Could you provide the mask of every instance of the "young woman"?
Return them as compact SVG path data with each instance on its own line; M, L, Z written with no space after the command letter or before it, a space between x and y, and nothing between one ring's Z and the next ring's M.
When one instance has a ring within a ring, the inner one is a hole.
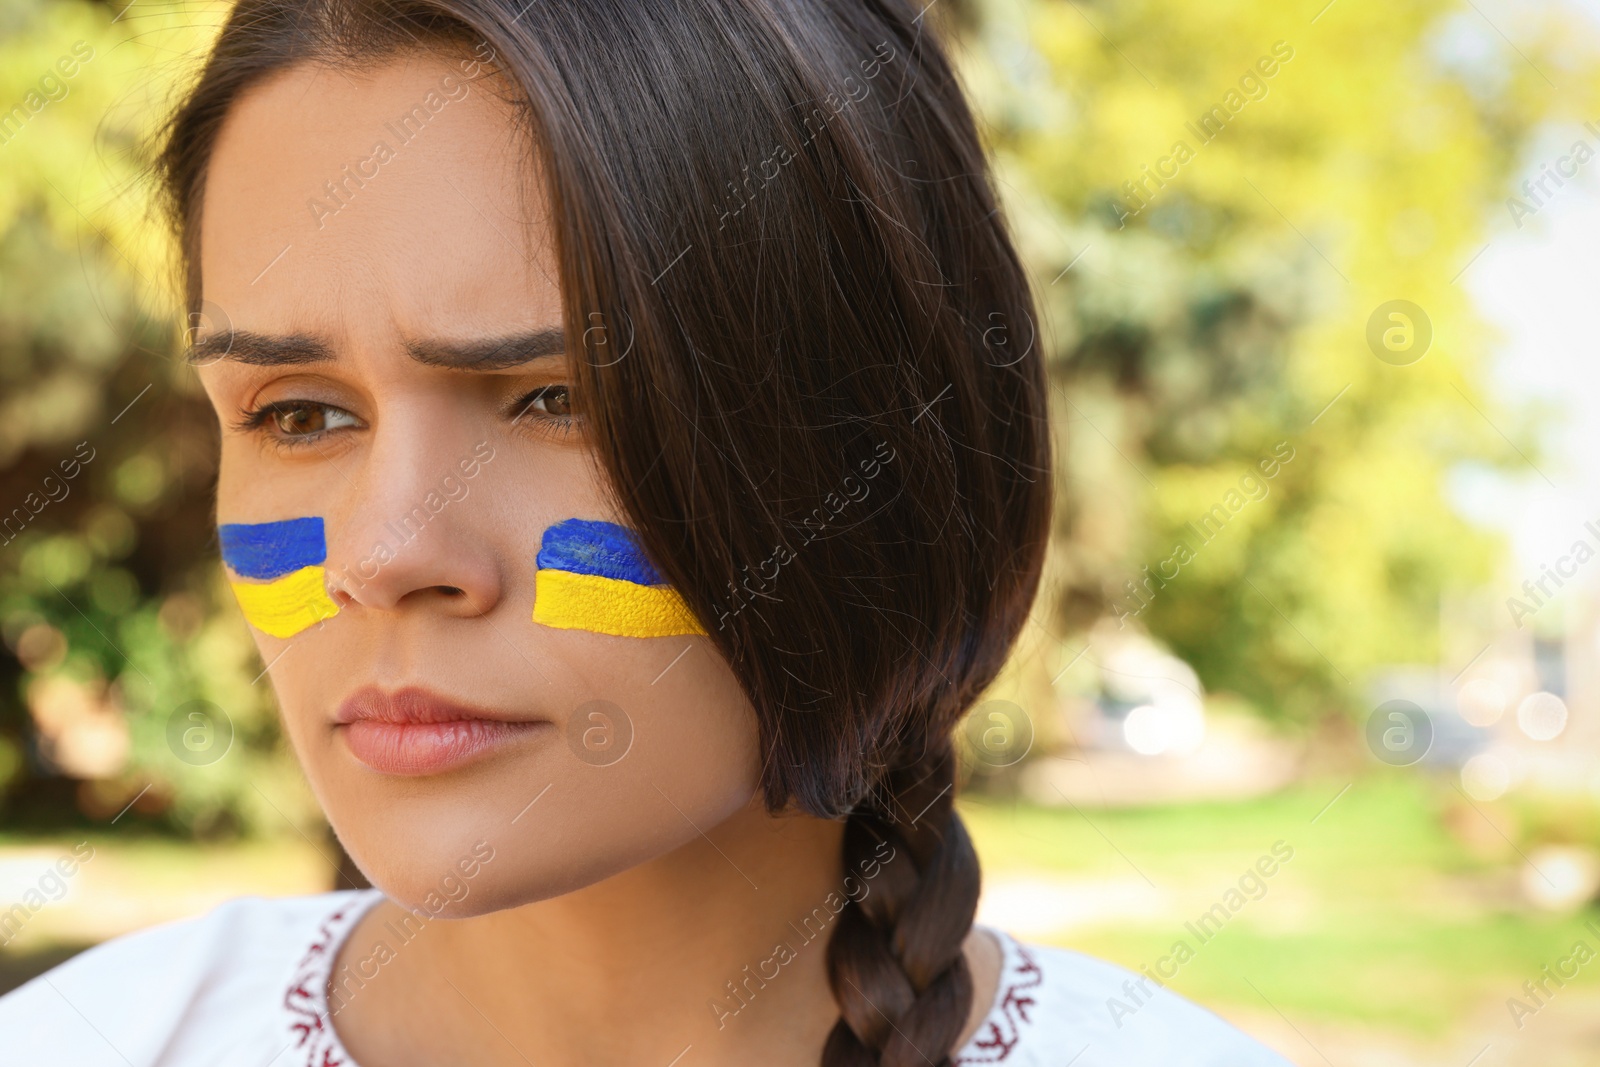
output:
M1037 588L1051 508L1046 391L1028 286L998 212L971 115L922 13L897 0L242 0L174 121L159 162L187 267L188 303L209 321L190 356L222 423L218 548L274 684L292 746L344 846L375 887L291 900L249 899L93 949L0 1001L0 1035L17 1062L191 1065L607 1065L1282 1064L1280 1058L1140 974L973 926L979 864L955 808L952 730L1006 658Z

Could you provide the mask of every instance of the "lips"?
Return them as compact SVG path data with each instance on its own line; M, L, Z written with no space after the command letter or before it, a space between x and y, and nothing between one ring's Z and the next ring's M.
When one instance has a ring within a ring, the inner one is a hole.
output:
M380 773L410 776L436 775L470 764L554 728L551 722L515 712L460 703L421 687L407 687L393 692L369 685L354 692L340 704L336 714L336 729L357 759Z

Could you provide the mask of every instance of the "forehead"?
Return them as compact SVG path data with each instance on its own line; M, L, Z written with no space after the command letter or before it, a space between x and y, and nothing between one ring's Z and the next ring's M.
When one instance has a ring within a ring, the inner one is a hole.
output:
M203 295L243 329L302 329L335 338L377 330L412 336L468 333L511 325L532 326L560 320L560 302L544 211L525 137L517 132L512 110L483 79L472 80L453 56L416 53L351 71L302 64L274 76L241 95L224 123L212 156L204 189L199 248Z

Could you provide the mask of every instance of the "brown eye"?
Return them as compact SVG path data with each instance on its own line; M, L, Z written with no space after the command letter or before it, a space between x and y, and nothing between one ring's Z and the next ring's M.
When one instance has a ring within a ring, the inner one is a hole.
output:
M247 418L242 428L263 427L280 440L315 437L328 431L359 426L359 420L349 412L331 405L312 402L286 401L265 406Z
M326 429L325 407L318 406L296 406L277 409L273 414L273 420L278 430L286 436L295 436L316 433Z
M569 386L559 384L542 387L528 395L522 409L523 416L531 413L546 415L558 418L566 418L575 415Z

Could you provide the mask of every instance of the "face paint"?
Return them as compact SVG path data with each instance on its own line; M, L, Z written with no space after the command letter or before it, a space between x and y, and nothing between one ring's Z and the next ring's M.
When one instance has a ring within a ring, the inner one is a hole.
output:
M306 517L267 523L219 525L219 536L223 560L237 575L265 582L230 582L231 587L249 624L278 639L289 637L326 618L336 615L339 609L326 592L325 575L326 544L322 517Z
M546 528L537 557L534 621L557 628L579 629L616 636L650 637L705 633L677 592L666 585L644 555L630 529L613 523L573 518Z

